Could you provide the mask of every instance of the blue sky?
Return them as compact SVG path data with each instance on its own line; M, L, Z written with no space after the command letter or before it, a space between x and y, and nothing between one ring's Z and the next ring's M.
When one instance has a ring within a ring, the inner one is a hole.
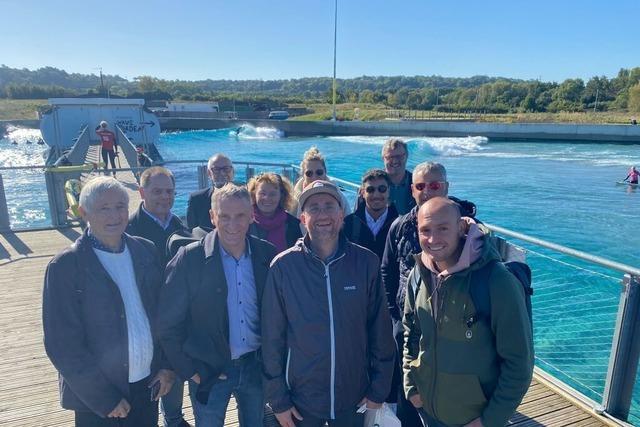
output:
M171 79L278 79L332 75L334 0L254 0L210 1L76 0L0 0L0 64L33 69L48 65L79 73L97 73L96 68L131 79L136 76L149 75ZM614 76L620 68L640 67L640 0L609 1L573 0L506 1L358 0L338 0L338 77L347 78L365 75L440 75L450 77L481 75L560 81L572 77L588 78L595 75Z

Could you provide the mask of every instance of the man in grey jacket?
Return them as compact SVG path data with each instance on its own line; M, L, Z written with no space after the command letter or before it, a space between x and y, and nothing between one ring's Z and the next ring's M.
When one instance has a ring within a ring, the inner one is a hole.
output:
M378 274L378 259L372 252L349 242L340 232L344 220L339 189L330 182L318 180L309 185L300 196L301 221L309 232L294 246L278 255L272 264L264 291L262 315L263 364L265 396L282 427L305 426L320 427L326 422L331 426L362 426L364 416L355 412L358 406L379 408L389 392L394 363L394 344L384 290Z

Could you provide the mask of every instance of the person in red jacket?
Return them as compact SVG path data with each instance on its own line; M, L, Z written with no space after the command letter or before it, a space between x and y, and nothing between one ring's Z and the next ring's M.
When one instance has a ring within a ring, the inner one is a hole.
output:
M112 169L116 169L115 159L118 155L116 136L115 133L107 129L108 125L107 121L101 121L99 125L96 129L96 133L99 137L101 144L102 159L104 163L105 174L108 167L108 161L110 161ZM115 172L113 172L113 176L115 177Z

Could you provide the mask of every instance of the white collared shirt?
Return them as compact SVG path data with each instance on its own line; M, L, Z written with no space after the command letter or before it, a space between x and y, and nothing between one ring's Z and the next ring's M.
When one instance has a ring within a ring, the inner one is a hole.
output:
M381 216L377 220L372 217L369 213L365 207L365 214L367 225L371 232L375 237L379 233L385 222L388 214L388 206Z

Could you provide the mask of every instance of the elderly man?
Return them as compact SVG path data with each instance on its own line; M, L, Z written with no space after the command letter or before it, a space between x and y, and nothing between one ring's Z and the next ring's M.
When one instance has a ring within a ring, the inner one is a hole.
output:
M47 354L60 375L61 404L66 409L75 410L75 426L156 426L158 418L157 399L168 392L172 385L174 376L172 372L162 368L162 354L154 338L154 323L158 295L162 280L162 268L159 264L153 244L144 239L124 234L128 218L128 196L124 187L112 177L100 177L92 180L82 189L79 204L80 215L88 224L87 230L72 246L54 257L47 267L44 283L43 300L44 343Z
M404 215L408 212L415 206L415 202L412 196L411 184L412 176L410 171L406 170L406 166L408 158L408 150L407 145L403 140L396 138L389 138L382 147L382 157L384 164L384 168L388 175L391 182L389 199L395 205L397 210L400 215Z
M230 183L215 191L211 203L211 220L216 227L202 239L181 248L167 266L166 281L160 296L158 326L160 340L170 362L180 377L189 379L190 394L197 426L223 426L226 409L232 393L238 404L240 427L262 426L264 405L260 357L261 339L260 312L263 290L271 260L275 254L275 247L269 243L247 234L253 215L252 201L247 189Z
M413 173L412 192L416 205L411 211L395 220L390 229L386 240L384 253L381 263L381 275L383 284L385 288L397 344L399 359L402 353L403 334L402 319L402 312L405 299L407 278L415 262L414 256L421 252L417 232L417 212L419 207L432 197L441 196L447 196L449 187L446 170L442 164L431 162L425 162L416 166ZM405 398L398 380L398 415L404 426L420 426L420 421L416 412ZM464 216L475 217L475 205L470 202L449 197L460 205Z
M533 368L533 342L523 288L516 277L505 268L485 229L474 223L470 225L461 218L460 206L445 197L433 197L418 210L418 226L419 240L422 251L410 275L403 320L405 328L404 369L405 391L410 401L418 410L425 426L503 427L519 405L530 384ZM489 318L481 317L470 290L470 274L489 267L489 271L481 276L486 282L491 301Z
M305 426L321 427L326 421L331 426L362 426L363 414L355 412L358 405L365 405L369 408L379 408L389 392L394 362L393 337L383 289L379 279L377 258L372 252L350 242L339 233L343 222L342 200L338 187L327 181L317 180L307 186L300 196L301 221L308 230L306 236L291 248L279 254L272 264L264 296L262 311L263 363L266 397L282 427Z
M210 214L212 195L216 189L223 187L226 184L233 181L234 177L234 169L231 160L223 154L218 153L212 156L208 161L207 167L209 176L212 182L212 187L196 191L190 194L188 202L187 213L187 227L191 230L198 227L208 230L212 230L212 224Z
M389 190L391 182L387 173L380 169L371 169L363 175L358 195L363 198L364 204L359 205L354 213L345 217L343 231L347 238L351 241L372 251L382 260L387 234L392 223L399 216L394 204L389 205Z
M164 268L168 260L167 241L171 234L177 231L186 231L186 228L178 217L171 212L175 199L175 179L171 171L163 167L156 166L145 170L140 177L139 191L142 201L137 211L130 216L126 232L131 235L143 237L153 242L157 250L160 265ZM183 381L176 381L170 392L160 400L161 409L164 416L164 427L170 427L189 426L183 418L182 408L183 400Z

